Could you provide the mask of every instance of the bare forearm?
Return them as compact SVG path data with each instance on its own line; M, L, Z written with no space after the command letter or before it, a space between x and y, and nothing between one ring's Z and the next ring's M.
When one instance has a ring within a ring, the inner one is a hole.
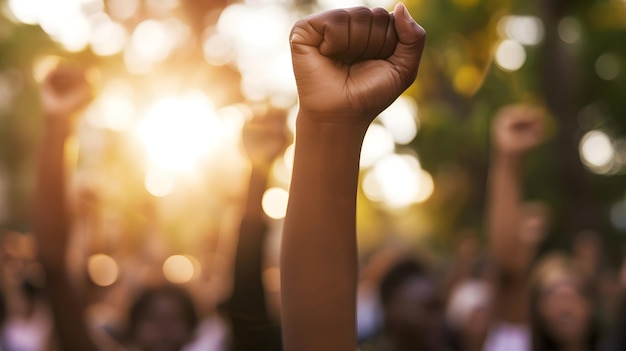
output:
M34 231L41 248L40 257L48 269L60 269L64 262L65 248L70 227L69 211L66 195L66 171L65 146L71 129L70 125L66 120L53 118L46 118L40 147L36 180L36 186L34 216Z
M281 268L283 279L283 323L285 330L285 350L354 350L356 336L354 330L355 320L356 270L357 259L355 229L355 208L360 148L366 127L356 131L349 125L324 125L308 120L300 113L296 143L296 154L287 217L285 222ZM337 317L329 320L328 315Z
M34 226L34 232L37 238L40 250L40 257L47 275L47 291L53 313L58 342L61 349L66 350L91 350L95 349L89 338L83 315L84 301L70 283L65 264L65 255L70 229L70 215L68 202L66 194L66 171L68 167L66 157L66 144L71 130L71 126L67 119L55 118L46 118L40 148L35 199Z
M231 300L231 317L233 321L235 343L250 342L250 335L247 330L259 330L262 326L267 329L270 319L266 305L264 287L262 281L263 254L268 227L263 216L261 200L267 183L267 172L254 167L251 172L245 213L241 221L235 259L233 294Z
M520 234L521 204L522 200L521 189L521 159L517 156L502 155L496 153L493 158L489 173L488 198L488 228L491 254L501 270L515 274L524 274L528 264L530 253L526 252L529 248L521 241Z
M265 219L262 208L262 199L267 186L270 165L258 166L253 166L250 172L250 176L248 186L248 191L244 216L248 218L253 218L259 220L263 220Z

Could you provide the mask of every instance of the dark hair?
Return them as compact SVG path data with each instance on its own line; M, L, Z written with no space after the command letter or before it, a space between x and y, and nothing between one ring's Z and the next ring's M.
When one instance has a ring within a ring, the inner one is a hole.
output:
M163 296L171 298L178 302L183 313L184 320L190 331L196 328L198 321L198 316L193 299L187 290L179 286L167 284L146 289L135 300L130 309L129 314L127 336L131 337L135 332L141 317L150 307L153 301L158 298Z
M537 273L531 285L530 296L530 320L532 340L532 351L560 351L562 348L558 341L553 338L548 331L548 327L540 312L540 304L542 297L543 279L548 270L555 268L563 270L574 277L577 283L576 288L583 298L589 302L590 306L590 312L586 334L585 345L587 350L595 350L600 339L600 325L595 315L593 314L596 309L594 307L595 300L593 296L592 288L588 282L571 266L571 262L563 257L556 255L547 259L537 267Z
M422 277L431 278L424 264L415 259L403 259L392 266L387 273L386 273L381 281L379 289L380 299L383 306L388 303L403 284L413 278L418 277Z

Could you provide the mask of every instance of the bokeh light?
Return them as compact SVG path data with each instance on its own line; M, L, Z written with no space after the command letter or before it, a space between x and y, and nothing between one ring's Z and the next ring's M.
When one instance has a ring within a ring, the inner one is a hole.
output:
M284 34L289 33L291 26L295 19L285 6L274 3L249 5L239 4L233 4L224 9L218 20L216 31L211 30L204 44L205 56L209 62L215 60L220 63L230 58L230 49L227 47L219 49L214 47L223 42L231 43L235 53L233 60L236 67L242 75L241 90L245 98L251 101L262 101L266 99L279 106L290 106L295 101L296 95L295 79L291 70L291 59L289 43Z
M168 28L161 22L156 20L146 20L139 24L135 29L131 37L130 44L126 49L124 56L125 63L127 68L130 72L139 74L149 72L154 64L164 60L168 57L173 46L172 38L172 34L168 32Z
M607 134L599 130L594 130L585 134L582 138L580 142L579 150L582 162L589 168L597 173L604 173L607 171L606 167L610 165L614 155L614 150L610 139Z
M203 44L203 51L206 62L212 65L219 66L226 65L235 59L235 49L232 43L227 36L213 28L205 32L205 38Z
M144 143L151 161L164 168L175 170L192 170L202 158L206 156L219 144L221 136L221 128L220 121L217 117L211 102L202 92L192 91L179 97L169 97L159 101L151 107L146 116L139 124L137 130L140 140Z
M483 79L483 75L479 69L475 65L471 64L467 64L460 67L456 72L454 76L453 83L455 90L460 93L467 96L473 96L480 87Z
M193 263L187 256L183 255L172 255L165 260L162 267L163 273L166 279L171 282L177 284L183 284L189 282L194 276L195 272Z
M144 184L147 191L152 195L156 197L161 197L169 195L173 191L175 184L175 178L173 174L167 170L155 166L151 166L148 170L145 175Z
M295 145L293 142L292 144L288 146L285 150L283 157L283 161L287 170L291 171L293 168L295 153Z
M579 41L581 37L582 28L579 20L573 17L565 17L561 19L558 25L557 30L559 37L562 41L569 44L573 44Z
M383 125L377 124L371 124L365 136L362 147L360 162L361 167L371 167L377 161L384 156L393 152L395 148L394 140L392 134Z
M611 222L615 228L622 231L626 231L626 201L620 200L612 206L610 212L610 216Z
M101 13L90 17L89 22L91 28L89 42L94 53L100 56L107 56L114 55L122 51L126 45L128 34L123 26L118 23L111 20L108 15Z
M498 30L500 33L501 37L511 39L523 45L537 45L543 40L544 34L544 25L540 18L533 16L504 16L498 24Z
M516 71L520 69L524 64L526 60L526 52L523 46L519 42L512 40L508 39L504 40L498 45L495 56L495 61L498 66L502 69L506 71Z
M413 99L404 95L401 96L384 111L378 116L379 121L387 128L396 144L405 145L413 141L417 134L419 126L417 116L418 110L417 105Z
M118 278L118 268L117 264L113 258L107 255L99 253L101 254L95 254L89 257L87 263L87 268L90 279L95 284L102 287L106 287L112 285Z
M126 20L134 16L138 10L140 4L140 0L107 0L107 7L110 14L115 18L121 20Z
M102 12L103 8L102 0L72 0L52 1L30 0L11 0L9 3L9 8L13 14L19 21L29 24L39 24L44 31L54 40L62 44L65 49L69 51L79 51L86 47L89 41L90 33L90 28L87 16L95 13Z
M18 21L27 24L37 24L40 18L38 10L41 8L42 4L46 2L45 0L9 0L8 2L9 8Z
M363 189L365 194L370 200L383 203L389 207L394 208L403 208L413 204L424 202L431 196L434 190L434 183L430 174L422 169L417 159L411 155L406 155L390 154L378 161L373 168L365 175L363 183Z
M273 164L272 173L276 180L288 187L290 183L292 174L293 166L295 151L295 144L290 144L285 150L282 157L278 161Z
M598 57L595 63L595 70L598 76L603 79L609 81L617 78L620 73L621 65L621 59L614 54L609 53L605 53Z
M274 187L267 190L264 194L262 200L262 207L265 214L269 217L275 219L280 219L284 218L286 213L289 195L289 193L285 189Z
M106 83L97 99L92 103L86 112L86 121L92 126L98 128L104 128L119 131L126 131L132 128L133 124L135 123L136 109L134 102L134 89L128 81L120 79L115 79Z

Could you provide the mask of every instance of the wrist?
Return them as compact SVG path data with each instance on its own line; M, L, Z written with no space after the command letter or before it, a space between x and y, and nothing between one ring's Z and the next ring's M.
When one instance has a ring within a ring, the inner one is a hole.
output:
M259 177L268 178L271 171L272 166L274 162L274 160L266 160L260 161L256 160L258 161L250 161L250 171L252 175Z
M376 117L379 114L370 112L363 110L356 110L347 106L337 106L329 111L323 110L329 108L320 109L315 105L307 107L301 104L299 108L298 117L299 121L305 120L309 121L313 124L318 123L330 127L353 126L367 127Z
M369 125L369 121L364 116L356 114L328 113L324 113L304 111L299 111L296 123L296 142L300 139L312 137L319 143L329 143L352 144L358 145L359 149Z
M71 119L66 116L64 116L48 112L44 112L44 127L49 130L70 134L74 127L74 123Z
M525 155L526 154L522 151L514 151L498 149L493 150L493 158L500 161L507 162L511 162L518 163L522 161Z
M511 153L501 152L495 151L492 156L492 163L497 166L512 169L518 170L520 168L523 161L523 153Z

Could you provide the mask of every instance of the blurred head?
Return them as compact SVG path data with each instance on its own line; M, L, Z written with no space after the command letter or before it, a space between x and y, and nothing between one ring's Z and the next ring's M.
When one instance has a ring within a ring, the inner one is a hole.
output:
M593 303L589 287L579 272L575 270L571 262L564 257L555 255L547 258L537 267L531 288L531 317L532 321L534 350L557 350L562 349L567 345L575 344L590 348L595 342L595 330L592 315Z
M384 327L387 334L393 337L412 342L415 346L425 350L437 349L441 344L443 337L443 305L442 296L438 282L428 273L424 266L414 260L399 261L383 278L380 287L380 295L385 321Z
M492 298L492 292L490 286L486 283L477 279L469 279L459 284L452 292L447 305L446 318L450 325L459 332L466 342L472 342L481 343L484 339L488 331L490 323L490 302Z
M165 285L147 290L140 295L131 308L129 319L129 332L130 342L142 351L180 351L185 344L191 341L198 319L193 300L187 291L180 287L171 285Z

